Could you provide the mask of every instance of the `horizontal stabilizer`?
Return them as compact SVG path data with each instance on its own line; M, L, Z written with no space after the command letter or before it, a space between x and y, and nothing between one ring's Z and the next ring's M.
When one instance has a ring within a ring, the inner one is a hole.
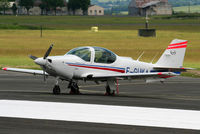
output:
M169 72L186 72L188 70L196 70L193 68L180 68L166 67L154 67L153 69L160 71L161 70L167 70Z

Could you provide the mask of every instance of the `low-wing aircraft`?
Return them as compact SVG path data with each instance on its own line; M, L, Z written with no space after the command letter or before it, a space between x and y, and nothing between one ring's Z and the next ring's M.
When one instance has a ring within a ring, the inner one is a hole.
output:
M41 66L42 70L23 69L15 68L3 68L3 70L8 71L36 74L43 75L45 80L47 76L51 76L55 77L55 85L53 89L53 94L60 94L59 79L69 81L68 89L69 88L71 89L70 94L79 94L78 80L89 81L93 81L97 83L102 82L106 82L106 95L113 95L117 89L118 85L116 84L117 80L126 79L144 79L148 82L152 82L157 81L163 82L167 78L176 76L190 68L183 68L183 62L188 41L184 40L174 39L164 52L158 61L154 64L150 63L142 62L138 60L133 60L132 58L119 56L107 49L99 47L92 47L88 46L84 47L79 47L71 50L62 56L49 56L50 53L54 45L51 45L43 57L39 58L31 55L30 58L34 60L35 63Z

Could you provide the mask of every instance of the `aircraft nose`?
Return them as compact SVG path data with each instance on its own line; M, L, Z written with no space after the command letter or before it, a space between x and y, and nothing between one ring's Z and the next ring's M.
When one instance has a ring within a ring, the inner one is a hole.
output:
M44 66L46 64L46 60L42 58L39 58L33 61L36 63L36 64Z

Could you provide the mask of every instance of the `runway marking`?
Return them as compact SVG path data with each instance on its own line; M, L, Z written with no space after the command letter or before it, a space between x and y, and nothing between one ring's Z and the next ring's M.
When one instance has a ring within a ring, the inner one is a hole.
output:
M97 123L113 124L130 125L142 126L157 127L172 128L187 129L200 130L200 111L192 110L165 109L161 108L132 107L126 106L120 106L102 105L90 104L68 103L49 102L33 101L28 101L6 100L0 100L0 117L26 118L31 119L59 120L62 121L86 122Z

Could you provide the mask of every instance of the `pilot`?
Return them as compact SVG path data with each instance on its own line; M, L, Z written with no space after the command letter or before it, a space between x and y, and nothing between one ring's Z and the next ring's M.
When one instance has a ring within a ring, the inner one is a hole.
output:
M107 59L108 57L106 52L102 52L102 55L100 59L102 63L107 63Z

